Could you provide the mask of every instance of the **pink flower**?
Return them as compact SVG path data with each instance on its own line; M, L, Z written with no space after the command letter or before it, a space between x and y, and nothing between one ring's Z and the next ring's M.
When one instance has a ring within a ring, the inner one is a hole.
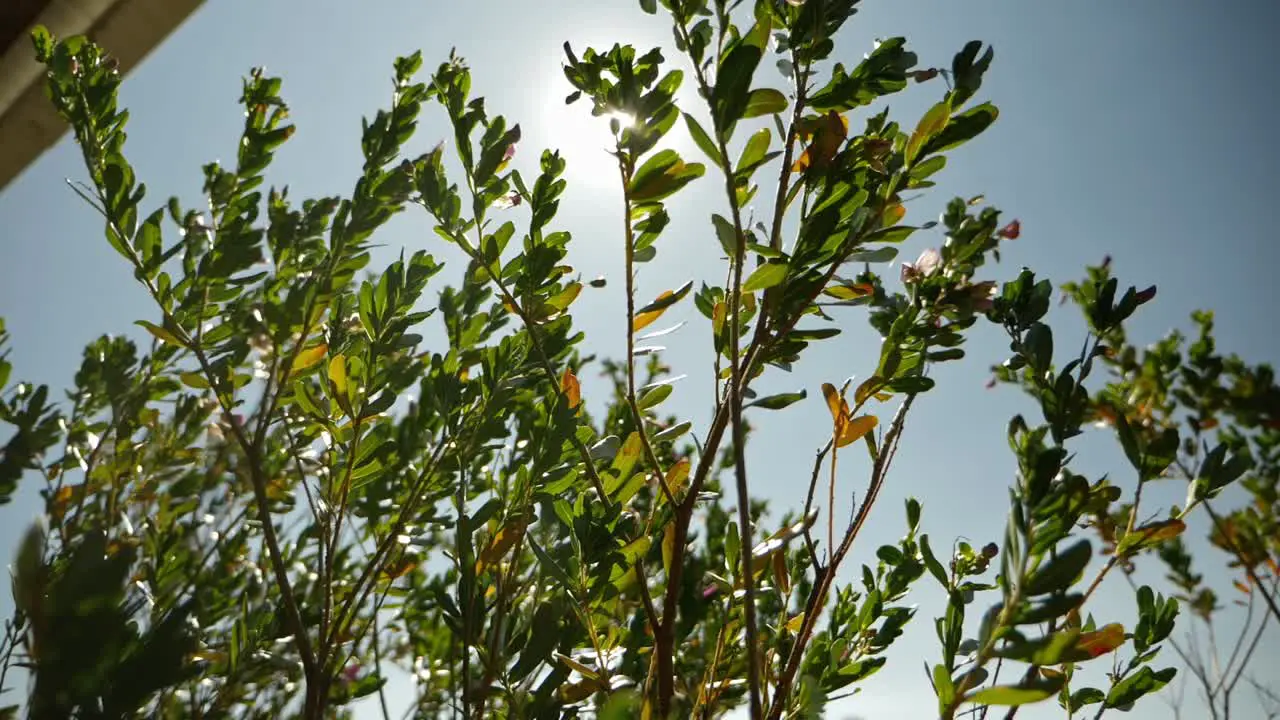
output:
M997 284L993 281L984 281L975 284L970 287L971 297L973 301L973 309L978 312L985 312L989 310L993 307L993 300L997 293Z
M510 161L515 154L516 150L516 146L514 142L513 144L508 145L504 152L503 159L503 163Z
M498 209L506 209L520 205L522 199L518 192L513 192L509 194L498 198L494 203L494 207Z
M927 248L920 255L914 263L903 263L901 274L902 282L913 282L933 274L940 267L942 259L938 250L931 248Z
M1017 239L1020 235L1020 221L1016 219L997 231L997 235L1002 238L1009 240Z

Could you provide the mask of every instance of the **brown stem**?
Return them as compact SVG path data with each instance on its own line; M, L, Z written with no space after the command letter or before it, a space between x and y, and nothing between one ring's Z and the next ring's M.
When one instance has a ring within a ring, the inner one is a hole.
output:
M667 486L661 465L648 434L643 413L638 404L635 377L635 305L634 230L632 224L632 203L630 195L631 159L624 160L622 148L618 146L617 154L624 199L624 258L626 313L626 358L627 402L633 416L646 460L654 475L654 480L669 503L674 507L676 502L672 489Z
M914 394L907 396L897 411L883 440L881 448L874 463L866 499L858 509L855 519L847 529L838 549L833 552L829 566L819 570L812 590L806 602L805 615L795 643L790 651L782 673L777 680L774 696L768 715L769 720L779 720L784 712L795 676L798 671L807 645L816 626L817 620L835 578L839 565L848 553L874 505L891 465L907 414L915 398Z
M1264 584L1248 560L1235 542L1231 535L1227 533L1223 520L1212 508L1207 499L1203 503L1207 513L1213 522L1215 527L1222 536L1229 549L1239 562L1252 582L1259 590L1271 614L1276 620L1280 622L1280 608L1272 594L1264 591Z

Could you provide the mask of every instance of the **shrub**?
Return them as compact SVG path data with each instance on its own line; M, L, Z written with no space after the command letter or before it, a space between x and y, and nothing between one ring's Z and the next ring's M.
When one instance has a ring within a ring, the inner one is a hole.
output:
M926 661L940 716L1056 698L1067 711L1126 709L1174 677L1156 658L1178 615L1178 600L1136 587L1137 625L1095 620L1085 606L1104 578L1178 539L1185 516L1243 477L1275 489L1276 390L1271 370L1215 356L1208 322L1186 362L1173 340L1142 352L1126 344L1124 323L1156 290L1122 289L1105 264L1065 289L1089 322L1081 350L1059 366L1047 316L1054 288L1029 269L1003 285L983 275L1021 225L979 199L952 199L939 221L907 226L904 193L928 191L951 150L988 129L998 110L977 97L994 53L973 41L945 69L921 66L902 38L887 39L854 68L831 62L835 37L857 0L641 1L644 11L670 15L681 62L628 46L565 51L570 97L610 120L622 194L626 357L599 361L571 313L588 284L565 260L570 234L556 229L565 161L545 150L532 177L508 168L522 133L472 92L467 64L454 55L423 80L419 53L395 61L392 103L363 126L363 169L349 196L297 200L263 182L275 150L293 135L279 80L255 69L243 82L244 131L232 165L206 164L202 211L175 197L154 210L124 153L126 114L116 103L120 76L109 56L86 39L33 35L52 102L73 130L89 173L83 196L104 218L104 235L156 303L147 346L107 336L89 345L66 407L53 404L46 387L7 386L0 416L16 428L0 463L4 500L27 473L44 478L45 517L19 548L4 666L22 661L33 675L26 706L33 717L334 716L382 689L393 664L414 673L418 715L482 717L718 717L741 705L754 717L819 717L825 704L873 676L917 611L904 598L922 578L946 590L935 621L940 652ZM929 396L934 366L963 359L967 331L982 320L1006 331L1011 355L994 373L1033 398L1042 417L1011 419L1007 434L1017 465L1003 542L937 555L922 528L922 503L907 500L905 535L847 574L856 539L888 478L909 413ZM745 450L753 414L789 411L807 392L760 396L751 386L764 375L782 372L859 316L884 337L877 361L860 384L820 383L832 431L815 457L803 507L772 520L751 496ZM719 279L637 298L635 273L658 258L672 198L697 179L724 186L723 205L709 218L725 256ZM662 411L675 379L643 332L680 302L693 302L715 349L716 404L705 426ZM443 264L421 249L369 273L374 233L404 210L429 214L439 241L465 252L467 266L442 285ZM1072 470L1072 440L1097 420L1111 423L1132 467L1092 480ZM860 110L915 83L941 99L909 125ZM425 106L448 115L453 143L413 158L402 153ZM1139 511L1143 488L1177 471L1189 482L1187 507ZM946 241L887 278L877 272L910 234L938 229ZM833 514L837 472L857 472L867 483L853 518L841 523ZM594 364L610 379L611 394L589 409L578 378ZM688 132L704 157L697 163L660 144L670 132ZM765 85L759 67L772 52L792 94ZM680 109L673 98L683 82L693 83L707 107ZM1083 668L1104 655L1115 663L1098 688ZM428 348L419 329L442 326L447 344ZM750 202L771 210L760 223L746 213Z

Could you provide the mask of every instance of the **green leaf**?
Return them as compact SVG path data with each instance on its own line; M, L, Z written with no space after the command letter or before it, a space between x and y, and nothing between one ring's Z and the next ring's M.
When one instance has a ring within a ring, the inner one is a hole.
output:
M1071 695L1069 699L1068 704L1070 711L1074 712L1088 705L1102 702L1105 698L1104 693L1099 689L1090 687L1086 687L1075 691Z
M764 49L752 41L759 26L736 42L725 57L718 70L715 85L711 94L711 100L715 130L723 135L735 123L744 117L749 102L751 81L756 68L763 55Z
M727 257L735 257L737 250L737 232L733 224L719 214L712 214L711 218L719 241Z
M927 145L922 149L921 154L927 156L953 149L965 143L983 132L998 118L999 112L995 106L989 103L983 103L951 118L945 128L929 141Z
M952 95L954 104L958 107L966 101L980 88L983 76L991 64L994 54L993 48L989 47L982 57L978 58L978 53L984 43L975 40L967 43L963 49L954 56L952 66L952 78L955 85Z
M1092 556L1091 542L1081 539L1041 566L1029 580L1024 590L1025 595L1031 597L1066 589L1077 579L1087 566Z
M1138 437L1130 426L1124 413L1117 408L1115 415L1115 428L1124 452L1134 469L1141 472L1143 468L1143 451Z
M985 688L968 695L965 701L978 705L1015 706L1040 702L1056 694L1061 688L1065 679L1065 675L1054 679L1038 679L1018 685L1004 685Z
M690 430L692 426L691 422L685 421L665 429L651 436L651 440L656 443L674 440L678 438Z
M853 263L883 263L890 262L896 258L899 253L898 248L891 246L885 246L874 249L868 250L861 250L850 254L846 262Z
M662 403L673 391L673 386L669 384L662 384L653 387L642 393L637 402L641 410L649 409Z
M1053 355L1053 339L1051 327L1043 323L1037 321L1026 332L1024 338L1024 344L1030 367L1040 373L1046 372L1052 363Z
M1177 672L1177 668L1171 667L1158 671L1154 671L1148 666L1143 666L1135 673L1114 686L1108 694L1105 703L1106 708L1127 709L1134 703L1143 696L1161 689L1173 679Z
M955 688L948 670L946 666L939 664L933 667L932 675L932 679L936 695L941 706L949 706L953 701L955 697Z
M789 266L783 262L769 262L758 267L746 280L742 288L743 292L754 292L776 286L786 279Z
M899 225L878 230L867 235L864 240L865 244L878 243L899 243L905 240L919 228L911 226Z
M779 410L787 407L806 398L808 391L802 390L797 392L785 393L777 394L758 399L748 404L746 407L758 407L771 410Z
M938 581L941 586L945 588L949 587L949 583L947 573L945 569L933 553L929 543L927 535L922 535L919 541L921 554L927 568L932 576Z
M748 177L753 170L766 158L772 135L771 131L767 128L762 128L749 138L737 162L734 174L740 178Z
M944 155L935 155L926 159L912 167L909 173L910 177L916 180L923 180L935 174L944 168L947 162L947 157Z
M742 118L753 118L768 114L782 113L786 110L789 104L785 95L781 92L772 88L761 88L750 91Z
M695 143L715 166L722 168L722 160L718 147L703 127L689 113L684 113L683 117L688 130Z
M706 167L697 163L685 163L674 150L666 149L655 154L638 169L632 178L629 190L631 200L635 202L657 202L673 194L693 180L703 175Z
M526 541L539 559L538 568L547 570L562 588L567 590L572 597L572 590L578 585L560 566L532 537L526 536Z

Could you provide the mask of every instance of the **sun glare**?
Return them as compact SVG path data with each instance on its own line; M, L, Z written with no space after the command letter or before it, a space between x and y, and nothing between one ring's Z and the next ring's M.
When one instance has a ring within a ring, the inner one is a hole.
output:
M550 103L545 118L549 146L559 149L566 162L566 175L572 185L584 189L604 189L617 187L617 164L611 152L614 145L614 136L611 130L611 120L616 120L622 129L634 122L634 118L625 113L617 112L599 116L592 116L589 101L580 101L574 104Z

